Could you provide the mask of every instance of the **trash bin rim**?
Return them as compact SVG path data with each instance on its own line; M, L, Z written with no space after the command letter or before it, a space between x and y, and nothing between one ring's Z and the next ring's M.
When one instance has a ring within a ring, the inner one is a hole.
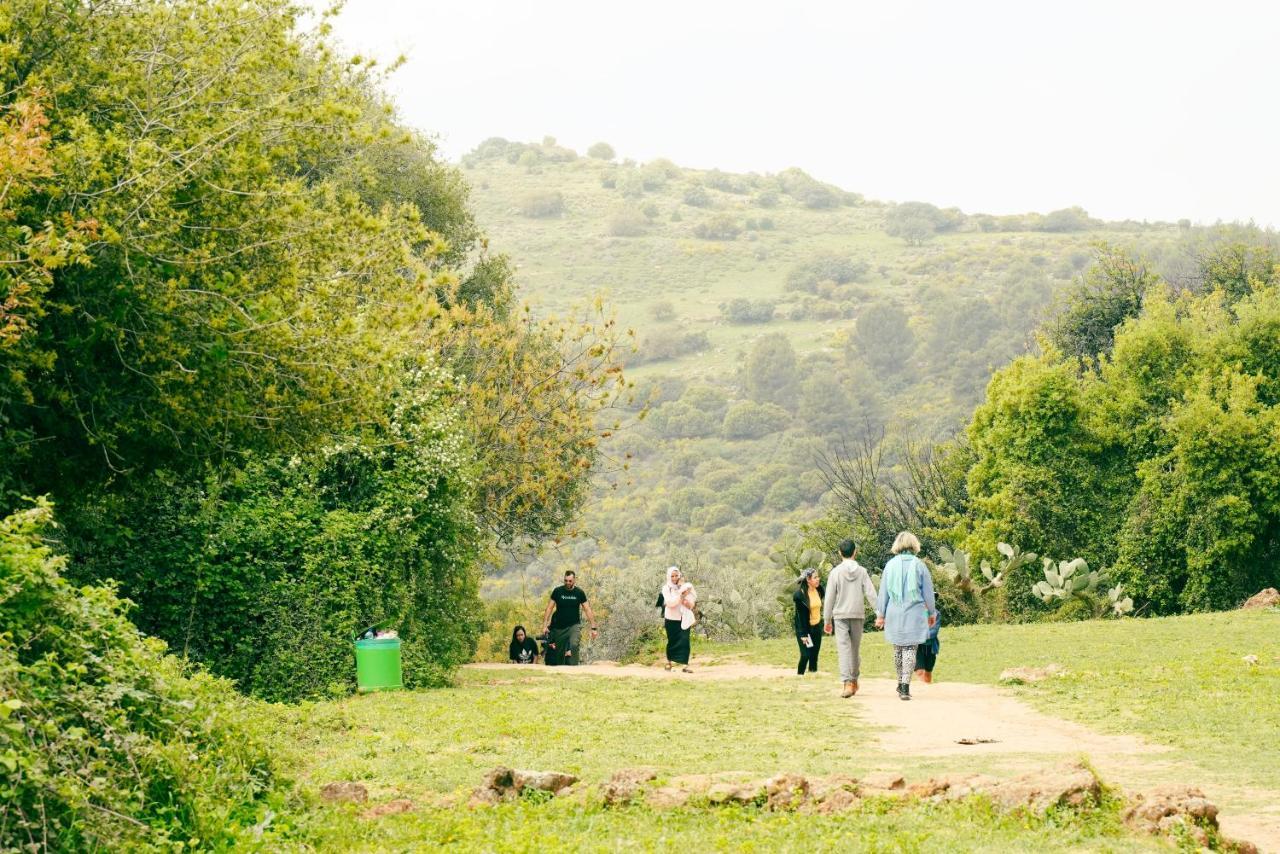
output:
M400 638L397 637L393 638L373 638L357 640L354 643L357 648L364 649L393 648L398 648L400 645Z

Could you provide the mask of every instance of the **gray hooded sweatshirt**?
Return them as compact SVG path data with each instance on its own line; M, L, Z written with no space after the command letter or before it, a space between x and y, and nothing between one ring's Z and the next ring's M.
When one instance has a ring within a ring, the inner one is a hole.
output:
M823 612L824 622L829 623L834 619L865 619L868 601L874 606L877 595L876 590L867 570L853 559L845 559L832 570L827 581Z

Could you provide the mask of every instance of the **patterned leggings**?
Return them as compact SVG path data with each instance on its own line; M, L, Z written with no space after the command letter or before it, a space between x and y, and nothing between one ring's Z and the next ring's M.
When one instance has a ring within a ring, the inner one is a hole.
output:
M916 661L916 645L894 646L894 662L899 686L910 684Z

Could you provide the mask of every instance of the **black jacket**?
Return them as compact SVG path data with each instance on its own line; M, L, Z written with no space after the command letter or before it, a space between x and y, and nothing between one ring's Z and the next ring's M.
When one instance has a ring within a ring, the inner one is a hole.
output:
M797 637L808 636L810 628L810 616L807 583L804 587L797 586L793 596L793 601L795 606L794 629ZM819 584L817 588L820 599L825 598L825 585Z

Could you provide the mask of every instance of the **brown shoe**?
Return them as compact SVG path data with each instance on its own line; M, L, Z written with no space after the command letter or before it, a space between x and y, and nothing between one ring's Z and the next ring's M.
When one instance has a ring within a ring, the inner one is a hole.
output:
M856 679L849 684L849 696L856 695L859 687L859 683Z
M932 681L932 674L922 669L915 670L915 675L919 680L925 684L930 684Z
M840 696L843 698L848 698L854 695L854 688L853 683L847 681L844 685L843 690Z

